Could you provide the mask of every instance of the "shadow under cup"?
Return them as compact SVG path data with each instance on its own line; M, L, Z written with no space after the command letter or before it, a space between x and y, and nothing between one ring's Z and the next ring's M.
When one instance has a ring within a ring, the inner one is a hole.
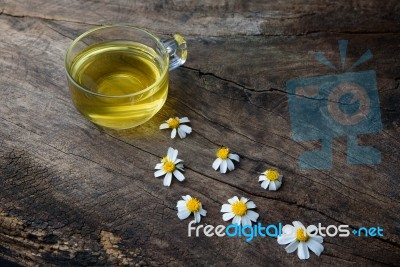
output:
M142 29L126 25L115 25L96 28L81 35L70 45L65 59L68 83L73 103L80 113L94 123L104 127L116 129L125 129L137 126L147 121L159 111L165 102L168 94L168 75L169 71L183 64L187 56L186 42L180 35L176 34L170 39L162 41L152 34Z

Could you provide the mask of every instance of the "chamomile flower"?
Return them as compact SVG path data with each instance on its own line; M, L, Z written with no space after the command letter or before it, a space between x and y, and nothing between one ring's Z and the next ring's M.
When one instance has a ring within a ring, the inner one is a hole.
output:
M261 185L262 188L267 189L267 188L271 191L275 191L279 189L280 188L282 183L282 179L283 175L280 174L278 170L274 169L267 169L263 174L259 176L259 182L262 182Z
M191 133L193 129L189 126L182 124L184 123L188 123L191 121L186 117L180 118L176 117L174 118L170 118L160 125L160 129L166 129L170 128L172 129L171 136L172 139L176 137L176 133L178 133L179 137L182 139L186 137L186 135Z
M259 216L255 211L249 210L257 207L253 201L248 201L248 199L243 197L239 200L238 196L234 196L234 197L228 200L229 204L223 204L221 210L223 214L223 220L226 221L233 219L232 223L244 226L245 225L252 225L251 221L256 222Z
M287 253L291 253L297 250L298 257L301 259L306 259L310 258L309 249L315 253L318 257L323 252L324 248L322 244L324 239L318 235L309 235L308 231L301 222L297 221L293 221L293 225L285 225L284 228L285 229L284 233L277 238L278 243L282 245L287 245L285 249Z
M161 163L156 164L155 169L158 171L155 171L154 175L155 177L159 177L165 175L164 180L163 182L164 186L170 186L173 175L174 177L175 175L176 179L182 182L185 178L183 174L182 173L184 170L183 160L177 158L178 154L178 150L174 149L170 147L168 150L167 155L161 159Z
M216 153L217 159L213 162L212 166L216 171L219 167L221 173L226 173L228 168L229 172L235 169L235 167L232 160L239 162L239 156L236 154L230 153L230 151L228 147L226 147L222 146Z
M207 211L202 208L202 205L200 201L196 198L191 197L190 195L182 196L183 201L182 199L177 202L178 213L177 214L179 218L179 219L183 220L189 217L192 212L194 215L194 219L196 223L199 223L201 219L201 216L206 216Z

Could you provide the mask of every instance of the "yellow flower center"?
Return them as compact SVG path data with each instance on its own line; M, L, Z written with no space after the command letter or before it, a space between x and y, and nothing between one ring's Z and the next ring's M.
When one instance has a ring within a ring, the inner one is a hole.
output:
M232 211L235 215L240 216L244 216L247 212L247 205L242 201L238 201L232 204Z
M163 163L169 162L168 161L168 157L166 156L162 158L161 161Z
M268 169L265 173L265 175L270 181L274 181L278 180L279 176L279 172L276 170L272 169Z
M300 228L298 230L297 228L296 235L296 239L301 242L305 242L309 239L309 235L308 234L305 230L306 229Z
M163 170L168 173L173 172L175 169L175 165L174 163L170 161L166 161L163 166Z
M228 158L229 154L229 148L225 147L223 147L219 149L216 154L217 157L220 158L224 160Z
M170 128L177 128L180 124L179 120L176 118L170 118L167 122Z
M200 210L200 206L201 204L199 200L195 198L191 198L186 204L187 208L189 211L195 213L193 212L198 212Z

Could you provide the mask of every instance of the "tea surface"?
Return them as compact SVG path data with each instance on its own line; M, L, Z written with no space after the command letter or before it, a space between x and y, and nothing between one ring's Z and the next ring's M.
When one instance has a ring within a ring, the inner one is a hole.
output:
M167 94L167 85L168 74L163 72L162 60L154 50L144 45L131 42L109 42L88 47L76 56L70 68L70 73L73 79L82 87L94 93L90 94L80 89L72 83L70 85L74 100L78 110L94 122L103 126L122 129L133 127L142 123L154 115L161 107L165 101Z

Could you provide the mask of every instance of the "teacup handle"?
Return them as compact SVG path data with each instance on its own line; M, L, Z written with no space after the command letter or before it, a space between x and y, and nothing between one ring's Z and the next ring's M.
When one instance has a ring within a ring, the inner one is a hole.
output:
M169 71L170 71L184 64L187 58L187 49L186 40L179 34L174 34L172 38L165 40L162 41L162 43L167 50L169 54Z

